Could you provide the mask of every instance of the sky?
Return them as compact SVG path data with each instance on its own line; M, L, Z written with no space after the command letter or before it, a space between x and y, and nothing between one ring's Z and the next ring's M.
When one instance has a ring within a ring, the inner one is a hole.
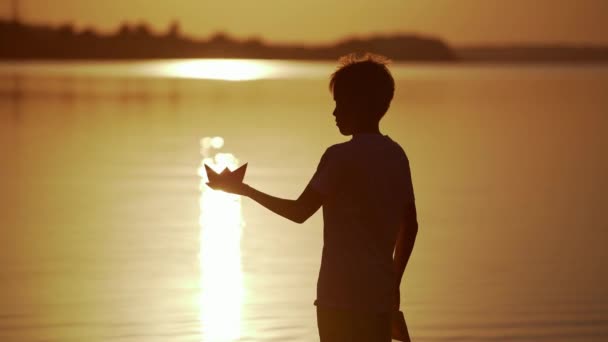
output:
M608 0L375 0L371 1L351 0L308 0L302 1L280 0L102 0L18 0L20 17L27 22L57 24L71 21L79 28L91 26L105 32L112 32L124 21L135 23L146 20L156 32L164 32L172 20L179 20L183 33L196 37L206 37L217 31L223 31L240 38L259 37L269 41L303 43L310 44L332 42L348 36L367 36L378 33L415 33L440 37L455 45L541 43L608 44ZM11 14L11 0L0 0L0 15L6 18Z

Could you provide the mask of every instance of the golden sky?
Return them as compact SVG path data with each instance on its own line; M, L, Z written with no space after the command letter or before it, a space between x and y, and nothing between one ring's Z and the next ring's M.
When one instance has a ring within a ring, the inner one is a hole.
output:
M533 43L538 42L599 43L608 44L608 0L367 0L308 0L302 1L280 0L98 0L19 0L21 17L26 21L57 23L71 21L79 27L90 25L105 31L114 30L121 21L137 22L143 20L149 22L155 30L164 31L172 19L180 20L183 32L200 37L206 37L211 33L221 30L239 37L259 36L272 41L313 43L318 42L329 42L353 34L366 36L375 33L410 32L437 35L454 44L489 43ZM0 0L0 15L5 17L9 14L12 0Z

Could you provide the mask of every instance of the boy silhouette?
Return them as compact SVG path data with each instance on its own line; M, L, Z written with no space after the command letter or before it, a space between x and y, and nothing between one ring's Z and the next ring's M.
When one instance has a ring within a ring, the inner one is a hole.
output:
M341 135L352 136L350 141L333 145L326 149L311 180L297 200L282 199L268 195L242 182L208 183L210 187L249 197L275 213L298 223L304 222L323 205L324 243L317 287L316 305L318 329L321 342L348 341L361 341L378 342L391 341L391 337L409 341L407 333L401 335L396 332L400 304L399 285L413 248L418 228L411 175L407 156L399 144L379 131L379 122L389 108L394 92L394 81L387 67L388 60L382 56L367 54L361 57L351 54L341 58L338 70L332 74L329 86L335 102L334 116Z

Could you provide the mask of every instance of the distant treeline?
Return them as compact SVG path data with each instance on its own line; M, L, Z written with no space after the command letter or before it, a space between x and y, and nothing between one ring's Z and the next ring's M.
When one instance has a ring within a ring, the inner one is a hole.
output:
M334 60L340 56L352 52L372 52L382 54L394 60L413 61L453 61L457 59L453 51L441 40L407 35L377 36L367 39L348 39L332 45L314 46L271 44L256 38L239 40L219 32L206 40L197 40L182 36L177 22L172 23L166 33L159 34L152 32L148 25L143 23L132 26L124 24L113 34L101 34L91 29L77 30L70 23L56 27L24 24L12 21L0 21L0 58L5 59L131 59L154 58L245 58L280 59Z
M0 20L0 59L21 60L34 59L125 59L170 58L248 58L271 59L333 60L350 52L372 52L382 54L396 61L473 62L518 63L585 63L608 62L608 46L563 46L557 45L487 46L452 48L439 39L404 34L378 35L366 38L351 38L327 45L308 45L268 43L259 38L237 39L220 32L207 39L194 39L181 34L179 22L172 22L164 34L153 32L147 23L141 23L133 25L123 24L113 33L103 34L91 29L77 30L71 23L58 26L34 25L14 21Z
M462 47L457 50L458 56L464 60L471 62L515 63L603 63L608 62L608 46L578 46L556 45L520 45L518 46L494 46Z

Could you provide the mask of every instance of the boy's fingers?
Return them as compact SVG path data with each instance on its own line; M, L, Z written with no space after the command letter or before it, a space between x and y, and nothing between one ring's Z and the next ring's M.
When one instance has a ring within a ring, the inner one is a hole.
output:
M204 183L211 188L215 190L220 190L231 193L237 193L239 190L239 185L233 184L227 183L229 184L214 182L215 183L208 182Z
M204 183L211 188L215 190L216 189L219 187L215 184L212 184L209 182Z

